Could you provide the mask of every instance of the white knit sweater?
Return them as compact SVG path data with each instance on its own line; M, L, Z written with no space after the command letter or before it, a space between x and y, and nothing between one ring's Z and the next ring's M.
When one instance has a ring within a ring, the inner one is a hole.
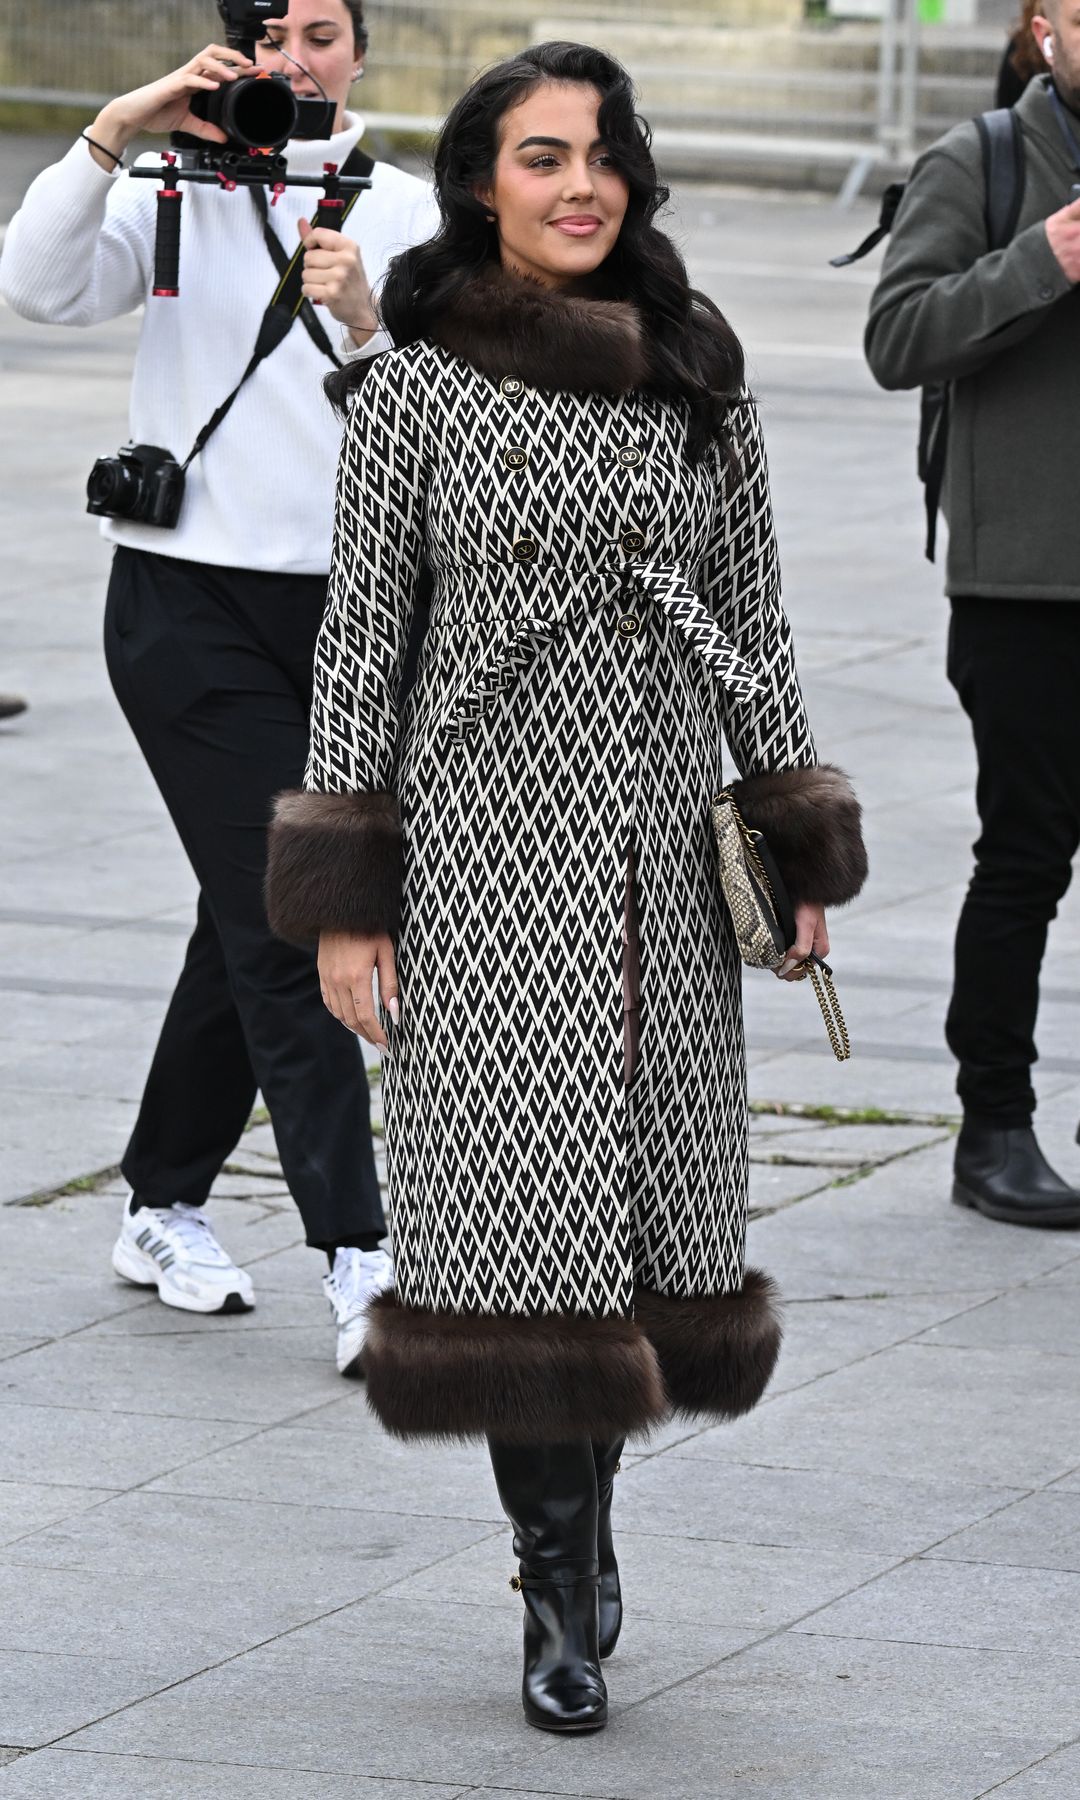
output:
M184 185L179 298L151 297L157 182L101 170L80 138L62 160L37 176L9 227L0 260L0 292L24 318L65 325L91 325L145 306L130 399L129 435L134 441L163 446L183 461L201 427L234 386L251 356L262 315L278 281L250 193ZM341 429L320 388L331 367L297 319L286 338L248 382L226 419L189 470L179 525L173 530L109 519L102 521L104 535L115 542L185 559L253 570L322 574L329 567L335 476ZM394 252L432 236L439 222L433 194L425 182L379 161L344 226L359 243L365 271L377 291ZM362 119L346 113L346 128L328 141L291 141L286 152L290 171L319 173L325 161L342 164L363 132ZM312 215L320 191L289 188L269 216L290 254L298 241L298 220ZM324 307L317 314L339 354L355 348ZM115 453L126 432L117 417L113 441L102 442L101 455ZM362 354L388 347L380 332Z

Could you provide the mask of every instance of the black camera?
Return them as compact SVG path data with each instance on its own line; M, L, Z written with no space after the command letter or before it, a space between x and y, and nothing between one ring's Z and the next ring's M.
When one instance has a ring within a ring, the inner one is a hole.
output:
M116 457L101 458L95 462L87 482L87 513L132 520L168 529L174 528L178 522L184 491L185 473L170 452L155 446L129 443L123 446Z
M335 114L334 102L294 95L287 76L265 72L244 75L214 91L202 91L191 98L190 112L224 131L231 146L243 150L280 150L291 138L322 139L331 137Z
M194 115L222 129L234 150L280 150L291 137L318 139L331 137L335 114L334 102L325 99L297 98L286 75L261 71L240 76L215 90L201 92L192 97L189 108ZM285 18L290 0L217 0L225 26L227 43L252 59L256 41L265 35L265 21Z

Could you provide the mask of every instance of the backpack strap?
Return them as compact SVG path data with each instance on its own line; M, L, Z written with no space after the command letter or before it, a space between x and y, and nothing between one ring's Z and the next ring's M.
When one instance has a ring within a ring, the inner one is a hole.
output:
M980 114L975 120L981 144L985 194L984 206L988 246L991 251L1004 248L1014 237L1024 197L1026 159L1023 132L1012 108L1000 108ZM941 384L923 389L920 455L924 460L923 475L927 530L925 554L929 562L935 560L937 519L944 480L951 408L951 384Z
M837 268L849 266L861 259L877 246L891 231L906 185L900 181L888 185L883 192L878 224L853 252L830 258L830 266Z
M985 213L989 250L1002 249L1010 242L1015 232L1023 200L1026 170L1026 156L1022 130L1013 110L1002 108L982 113L975 120L981 143L985 190Z

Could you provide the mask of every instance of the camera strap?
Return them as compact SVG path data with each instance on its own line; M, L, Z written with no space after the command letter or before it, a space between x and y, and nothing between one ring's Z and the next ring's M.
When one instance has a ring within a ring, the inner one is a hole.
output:
M253 353L237 384L200 431L188 455L181 466L185 472L226 417L241 390L259 366L284 340L297 317L301 318L316 348L340 368L341 363L310 303L302 294L304 245L290 255L270 225L266 198L261 188L251 188L263 224L265 241L280 279L262 320ZM375 162L356 145L340 170L342 176L370 176ZM346 196L344 207L336 214L335 228L344 223L359 197L359 192Z

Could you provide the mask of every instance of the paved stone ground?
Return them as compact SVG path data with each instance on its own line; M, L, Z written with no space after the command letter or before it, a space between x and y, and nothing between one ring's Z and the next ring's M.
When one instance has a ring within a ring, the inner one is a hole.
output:
M748 983L755 1132L753 1258L777 1274L789 1298L788 1344L769 1399L736 1428L668 1431L626 1457L616 1508L630 1619L611 1670L612 1726L593 1741L552 1741L525 1728L516 1701L519 1604L506 1587L511 1547L482 1454L472 1449L420 1450L388 1442L333 1369L316 1259L303 1249L265 1124L250 1131L220 1184L219 1228L258 1282L259 1310L240 1320L174 1314L111 1279L107 1257L122 1193L113 1172L192 913L192 882L106 686L97 637L106 558L80 505L89 460L121 439L133 323L58 334L0 315L8 405L2 417L4 592L0 684L26 690L33 710L1 733L3 843L0 1069L4 1122L0 1369L0 1800L398 1800L575 1796L605 1800L958 1800L1073 1800L1080 1788L1080 1238L990 1225L948 1205L953 1073L941 1037L952 928L973 835L971 751L942 673L946 613L921 552L912 402L876 393L857 350L870 275L827 271L826 255L861 236L870 209L840 219L824 202L695 189L682 195L681 220L696 270L745 335L768 424L789 599L822 750L851 769L866 800L874 873L864 900L835 922L835 958L857 1054L843 1069L832 1061L809 991ZM1080 932L1071 902L1055 932L1042 1025L1041 1116L1049 1149L1078 1175Z

